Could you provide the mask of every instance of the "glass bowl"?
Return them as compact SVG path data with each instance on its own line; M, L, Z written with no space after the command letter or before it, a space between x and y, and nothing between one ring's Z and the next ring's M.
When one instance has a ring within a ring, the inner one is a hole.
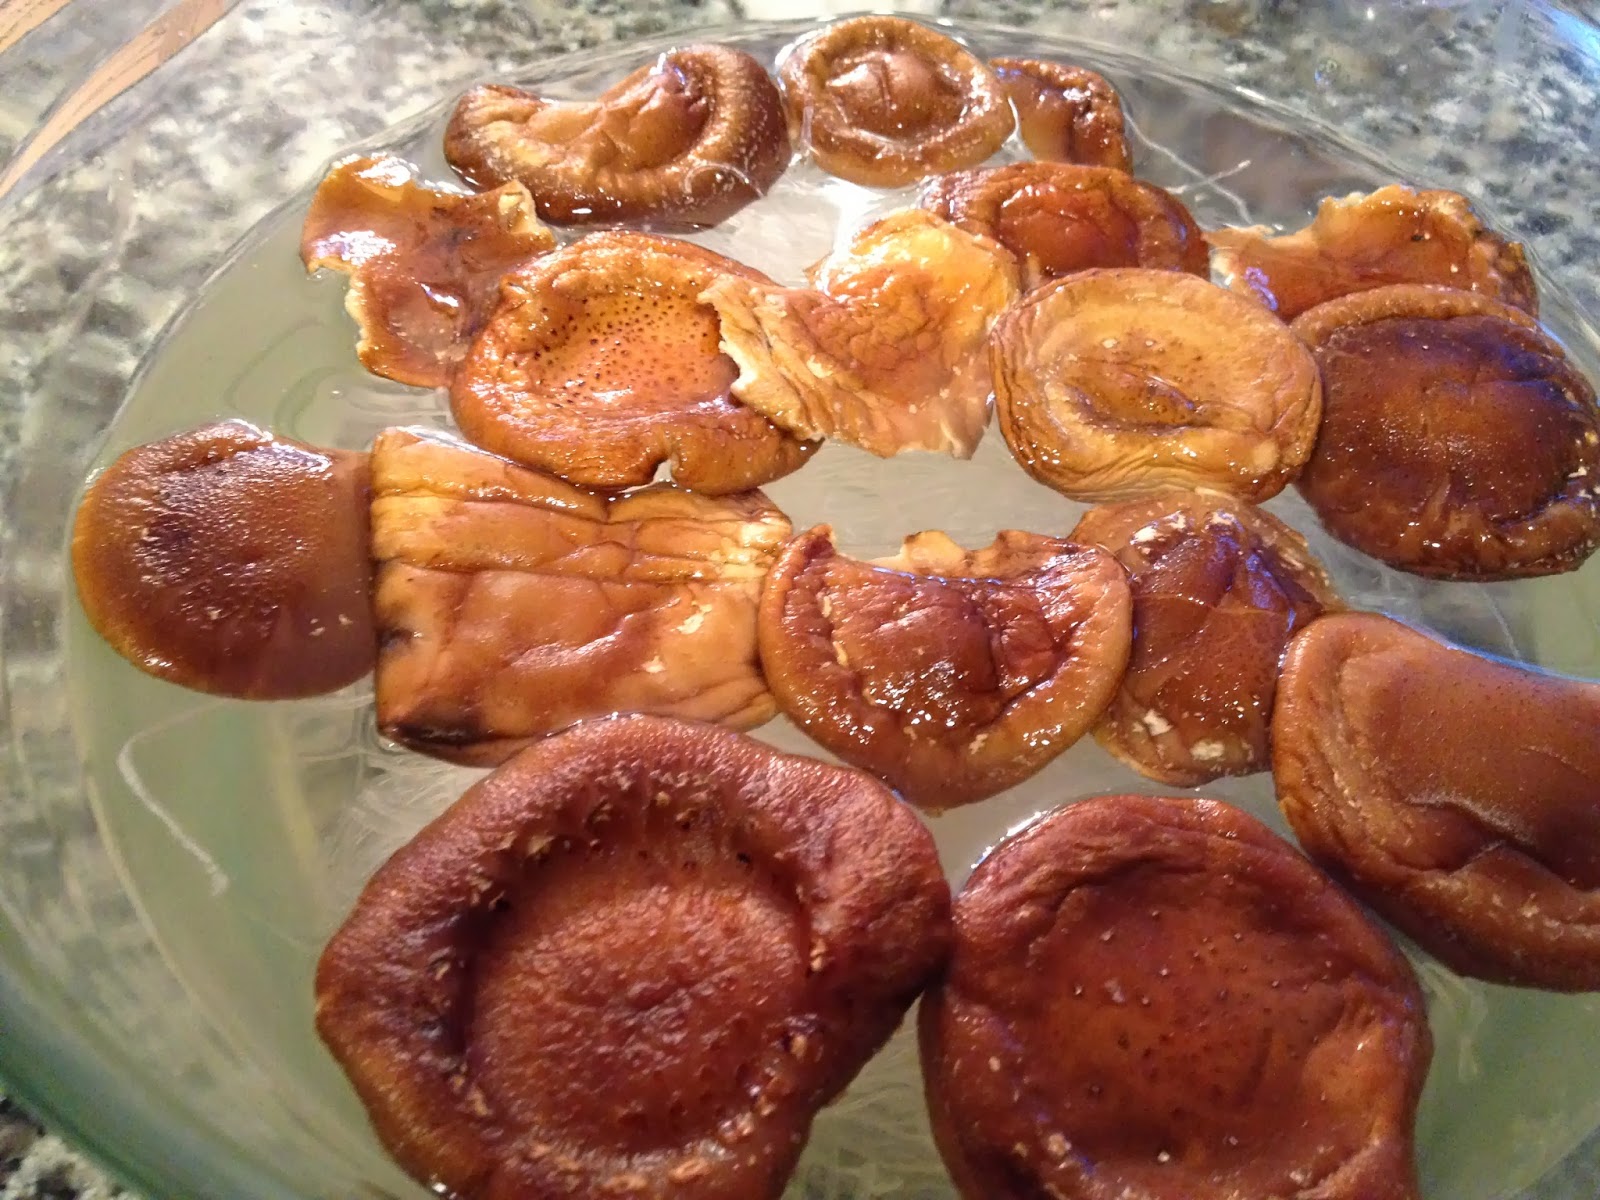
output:
M770 50L841 7L760 0L591 5L571 13L532 3L181 3L159 18L154 6L81 0L27 33L0 9L0 151L20 150L0 196L0 430L4 806L0 814L0 1076L8 1088L128 1181L154 1195L256 1197L423 1195L385 1159L310 1026L310 972L318 946L381 853L462 788L466 773L407 761L371 735L367 688L294 704L244 706L204 699L137 676L89 635L65 569L64 538L85 474L117 449L216 415L247 413L312 439L358 445L379 425L439 419L438 398L361 377L335 282L301 279L293 239L304 192L343 150L401 144L429 165L438 105L478 78L533 79L583 93L668 45L703 36ZM1043 4L1015 0L916 8L987 50L1062 55L1100 68L1122 87L1139 136L1139 173L1181 193L1205 225L1249 218L1298 225L1312 198L1395 179L1468 191L1491 223L1531 245L1550 326L1593 375L1600 374L1600 29L1581 10L1541 3L1399 0L1363 6L1232 0ZM1423 963L1439 1047L1420 1137L1429 1197L1591 1200L1600 1190L1599 1000L1465 985ZM1589 676L1600 675L1600 566L1539 584L1422 586L1369 565L1324 538L1315 544L1359 601L1405 614L1473 644ZM795 1196L948 1197L923 1127L896 1114L916 1106L914 1065L901 1040L819 1124ZM834 520L851 549L884 550L883 538L937 523L977 545L1002 521L1027 526L1006 495L975 500L946 465L899 461L865 491L856 466L834 455L772 492L801 521ZM1154 790L1083 746L1033 787L939 829L954 878L1009 821L1054 801L1099 790ZM737 255L758 244L788 269L826 249L839 225L904 200L816 184L826 221L753 216L701 239ZM1072 507L1032 490L1016 501L1042 531L1071 528ZM1203 789L1271 812L1262 779ZM991 435L974 470L1002 471L1006 451ZM1305 509L1286 497L1276 508L1307 529ZM778 726L763 733L798 749L804 740Z

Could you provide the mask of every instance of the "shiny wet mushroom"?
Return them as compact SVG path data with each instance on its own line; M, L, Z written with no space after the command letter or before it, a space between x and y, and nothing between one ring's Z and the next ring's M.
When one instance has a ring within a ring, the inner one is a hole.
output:
M1280 492L1311 454L1322 410L1322 389L1314 360L1288 327L1257 304L1188 274L1139 268L1110 268L1078 272L1040 288L998 319L990 336L990 348L999 425L1017 461L1035 478L1074 499L1099 502L1129 498L1170 487L1210 487L1257 503Z
M791 152L780 93L762 65L746 52L719 45L692 45L672 50L638 69L591 102L557 102L514 87L491 85L471 89L457 104L444 138L445 157L464 178L483 188L515 181L527 186L543 219L559 224L586 224L635 219L666 227L716 225L766 192L787 167Z
M1058 539L1004 530L990 546L968 552L937 531L915 534L894 557L868 562L839 555L825 526L793 538L768 577L761 601L759 636L764 671L781 709L823 747L889 781L908 801L934 812L994 795L1036 773L1084 734L1109 701L1129 656L1130 604L1126 578L1107 554Z
M988 66L953 39L926 26L899 17L874 15L845 19L804 37L786 50L778 65L791 134L825 171L855 183L878 187L903 187L927 175L975 165L997 151L1015 127L1013 113L1000 81Z
M1287 320L1336 297L1396 283L1430 284L1470 290L1536 315L1536 284L1521 247L1483 224L1465 197L1447 190L1419 190L1392 184L1371 193L1324 199L1311 223L1291 234L1275 235L1263 227L1223 228L1206 235L1215 250L1216 267L1230 288L1257 299Z
M925 1082L936 1142L964 1200L1226 1200L1267 1196L1292 1200L1417 1200L1413 1126L1432 1047L1421 991L1405 959L1351 899L1252 816L1211 800L1129 796L1094 797L1060 809L1004 840L975 870L955 903L956 940L948 971L923 1000L919 1019Z
M951 173L932 179L920 198L921 206L973 233L990 237L1011 251L1023 265L1027 286L1088 268L1134 266L1183 271L1203 277L1209 276L1209 261L1204 236L1183 203L1166 191L1114 169L1037 161Z
M1020 294L1019 272L1013 256L992 239L964 231L929 212L914 209L893 213L868 227L810 271L811 288L786 288L735 274L725 274L702 294L720 319L723 349L740 368L732 389L736 398L799 438L836 438L883 457L913 450L941 452L964 458L972 456L988 422L992 384L985 342L993 322Z
M1084 67L1060 62L1006 56L989 61L1016 113L1018 133L1024 144L1037 160L1107 167L1126 172L1131 170L1131 156L1125 132L1125 120L1120 97L1113 86L1100 74Z
M1342 607L1329 576L1299 534L1264 510L1220 493L1177 490L1089 510L1070 535L1071 540L1108 550L1128 572L1133 600L1133 645L1128 667L1114 697L1093 730L1097 741L1115 757L1150 777L1175 786L1194 786L1219 777L1267 771L1272 701L1289 637L1322 612Z
M612 489L648 484L664 464L684 487L712 494L739 492L761 485L799 468L815 448L791 436L731 394L740 368L720 350L718 313L698 297L718 280L736 279L755 287L773 286L759 272L683 240L633 232L591 234L507 277L489 320L456 375L451 393L451 409L463 433L479 446L582 485Z
M316 974L316 1028L355 1086L382 1142L413 1176L463 1200L605 1196L643 1200L775 1200L783 1190L819 1108L839 1093L890 1034L949 949L949 895L929 833L889 791L863 773L785 754L709 726L634 716L587 724L528 750L475 786L380 869L323 952Z
M418 387L445 387L496 299L501 278L514 268L555 247L554 237L536 218L532 199L522 184L510 183L483 194L468 194L420 181L413 165L391 156L351 158L335 165L313 195L302 230L301 254L308 270L330 269L350 276L344 305L359 327L358 358L372 373Z
M1457 646L1378 614L1352 613L1318 619L1293 639L1273 715L1273 767L1281 808L1306 850L1424 948L1460 973L1499 982L1570 991L1600 991L1600 683L1552 675Z
M369 673L375 658L368 529L369 458L363 453L323 449L278 436L238 419L193 429L127 451L92 481L78 508L72 538L72 563L80 599L91 625L122 657L154 676L200 691L248 699L286 699L333 691Z
M763 581L791 526L759 491L712 499L660 484L616 498L602 497L428 431L396 429L382 433L373 446L372 555L377 564L375 604L380 647L376 679L376 718L382 733L420 751L458 762L493 766L531 742L582 720L622 712L644 712L753 728L775 713L757 657L757 607Z
M1575 570L1600 546L1600 415L1594 388L1551 337L1523 312L1470 292L1418 285L1396 285L1341 297L1304 313L1292 326L1316 358L1323 384L1324 412L1321 432L1297 485L1329 532L1342 541L1401 570L1433 578L1468 580L1512 579Z

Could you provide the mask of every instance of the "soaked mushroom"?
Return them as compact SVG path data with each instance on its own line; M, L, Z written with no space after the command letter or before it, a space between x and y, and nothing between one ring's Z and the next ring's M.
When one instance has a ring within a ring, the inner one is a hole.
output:
M1072 541L1101 546L1130 574L1133 608L1133 648L1118 692L1095 727L1095 739L1114 756L1149 777L1177 786L1194 786L1222 776L1267 770L1272 701L1282 658L1291 634L1325 610L1342 607L1330 580L1299 534L1265 511L1217 492L1167 491L1148 498L1092 509L1070 534Z
M1122 171L1131 171L1131 157L1125 135L1123 109L1117 92L1104 77L1089 69L1058 62L1008 57L989 61L1015 111L1019 136L1036 159L1113 168Z
M366 454L323 449L273 435L241 420L231 420L198 428L128 450L92 481L77 510L71 555L80 599L92 627L123 657L150 675L197 690L237 698L269 700L309 696L341 688L371 671L375 654L368 547L368 464Z
M949 949L949 895L929 833L886 789L863 773L785 754L713 727L642 717L588 723L526 751L472 788L378 871L322 954L316 977L316 1028L354 1085L382 1142L412 1176L462 1200L520 1197L622 1197L637 1200L777 1200L800 1154L816 1111L842 1090L891 1033Z
M1321 412L1321 389L1314 361L1288 328L1260 306L1190 275L1146 269L1116 268L1080 272L1038 289L997 321L990 342L999 425L1017 461L1035 478L1076 500L1103 501L1134 497L1167 487L1210 487L1256 502L1277 494L1310 456Z
M755 286L771 286L763 275L719 255L678 239L628 232L592 234L506 278L498 304L455 378L450 400L457 423L468 438L491 451L584 485L609 489L648 484L664 464L682 486L713 494L746 491L797 469L815 448L791 437L729 394L739 368L719 350L718 314L697 297L716 280L734 277Z
M993 238L1022 261L1028 286L1087 268L1135 266L1184 271L1207 278L1210 271L1204 235L1180 201L1163 190L1113 169L1036 161L951 173L934 179L921 197L922 206L971 232Z
M757 661L757 607L764 578L790 530L789 522L758 492L712 499L661 484L617 498L601 497L425 431L395 429L383 432L373 447L372 555L378 564L375 603L381 648L376 677L377 722L385 735L437 757L478 765L497 764L530 742L584 719L619 712L647 712L753 728L775 712Z
M769 576L761 601L760 646L766 676L781 709L827 750L886 779L914 804L935 811L991 796L1033 775L1080 737L1108 703L1128 659L1131 607L1125 575L1106 554L1057 539L1004 530L989 547L969 553L937 531L917 534L894 557L866 563L837 554L827 526L793 538Z
M1433 284L1473 291L1536 315L1536 286L1521 247L1483 225L1464 196L1453 192L1391 185L1370 193L1323 199L1313 222L1291 234L1274 237L1266 227L1224 228L1208 235L1227 286L1258 299L1287 321L1317 305L1343 295L1397 283Z
M334 166L313 196L302 231L301 255L309 270L332 269L351 276L344 303L361 330L356 350L363 365L375 374L418 387L445 387L495 300L501 277L513 268L554 247L554 236L537 221L528 191L515 182L483 194L464 194L418 181L415 168L398 158L351 158Z
M743 51L716 45L694 45L669 51L626 77L592 102L558 102L512 87L495 85L472 88L458 103L444 137L445 158L465 178L481 188L517 181L529 188L544 219L559 224L587 224L639 219L666 225L716 225L765 193L786 168L791 153L781 96L762 64Z
M1352 613L1318 619L1290 644L1273 717L1273 769L1281 807L1304 847L1370 905L1457 972L1494 981L1563 990L1600 990L1600 684L1547 674L1457 647L1379 615Z
M1213 800L1129 796L1094 797L1058 810L1006 839L978 865L955 904L955 947L946 974L922 1000L920 1026L924 1077L936 1143L965 1200L1109 1200L1280 1198L1284 1200L1418 1200L1413 1144L1416 1108L1432 1050L1422 994L1407 962L1349 898L1258 820Z
M1323 379L1324 415L1319 439L1298 485L1330 533L1358 550L1414 574L1446 579L1507 579L1575 570L1600 544L1600 417L1594 390L1557 344L1522 312L1465 291L1414 285L1397 285L1342 297L1303 314L1292 327L1312 350Z
M938 451L966 459L974 452L988 421L991 380L985 340L992 323L1020 294L1017 265L1005 248L920 210L906 210L876 222L810 271L812 288L786 288L736 275L723 275L702 296L720 317L723 349L739 365L733 395L799 438L837 438L884 457L910 450Z
M1013 129L1015 118L995 72L954 40L927 27L899 17L872 15L841 20L798 40L780 59L779 71L791 134L829 174L870 187L898 187L913 183L926 175L978 164L998 150Z

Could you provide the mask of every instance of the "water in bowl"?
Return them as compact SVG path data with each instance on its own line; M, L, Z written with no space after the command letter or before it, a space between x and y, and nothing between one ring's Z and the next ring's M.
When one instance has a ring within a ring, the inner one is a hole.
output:
M72 605L71 688L96 810L134 896L175 971L242 1062L281 1092L303 1129L303 1176L318 1195L423 1194L380 1151L357 1102L311 1029L311 973L322 944L380 861L464 789L478 773L435 763L382 742L372 729L370 684L304 702L257 704L210 699L149 679L125 664L95 637ZM309 442L361 448L385 425L450 425L444 397L368 376L355 360L341 277L306 278L296 252L304 195L261 225L195 297L136 380L99 463L131 446L212 419L240 416ZM1465 982L1416 953L1437 1047L1419 1124L1423 1192L1435 1200L1489 1200L1521 1190L1600 1122L1600 1075L1592 1068L1600 1001ZM1119 85L1132 118L1138 174L1179 194L1203 226L1254 222L1298 226L1321 197L1393 182L1399 172L1380 158L1223 91L1046 37L982 34L981 51L1058 57L1100 67ZM939 527L967 546L986 544L1001 527L1065 534L1082 509L1023 475L993 431L970 463L919 454L885 462L831 445L801 472L767 489L799 526L832 523L846 553L887 553L912 531ZM1429 583L1385 569L1328 539L1292 492L1267 506L1306 534L1352 605L1392 612L1474 646L1587 676L1600 676L1600 565L1562 578L1491 585ZM929 1140L913 1041L904 1030L819 1121L790 1195L823 1198L945 1198L953 1195ZM693 239L789 282L871 217L911 202L912 193L859 189L798 161L763 201ZM1006 830L1053 806L1102 791L1159 791L1086 740L1013 792L931 821L953 885ZM653 43L591 55L581 73L528 78L556 95L588 96L660 48ZM439 149L444 109L379 143L448 179ZM1547 276L1541 279L1546 320L1579 356L1600 342ZM1242 806L1282 830L1267 776L1199 789ZM786 749L821 755L796 729L778 720L756 734ZM771 57L785 37L758 29L728 38ZM996 161L1027 157L1014 143Z

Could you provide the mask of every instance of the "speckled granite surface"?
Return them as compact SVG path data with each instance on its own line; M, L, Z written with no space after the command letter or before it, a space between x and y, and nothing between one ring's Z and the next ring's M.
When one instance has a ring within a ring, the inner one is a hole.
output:
M0 229L0 480L30 507L8 510L8 551L28 551L30 531L57 520L78 475L45 447L86 444L188 285L283 194L283 179L307 179L333 149L375 132L473 76L510 72L557 51L725 20L816 15L856 7L766 0L588 0L569 8L553 0L289 4L243 3L173 65L95 118L6 213ZM1547 55L1512 10L1491 0L1399 1L1379 6L1389 26L1374 50L1336 49L1365 19L1363 6L1298 4L1288 0L1149 0L1139 3L960 0L905 8L1057 30L1131 52L1151 52L1271 97L1301 96L1312 109L1362 141L1400 146L1418 178L1476 192L1593 313L1600 305L1600 185L1594 151L1600 144L1600 42ZM29 809L19 801L5 810L0 870L39 915L36 952L63 970L114 975L125 990L87 985L70 1000L123 1034L128 995L150 1005L168 982L141 979L149 949L131 933L138 923L105 863L86 848L93 822L64 821L38 790ZM59 647L53 599L62 585L59 561L11 563L4 662L12 703L7 732L36 773L58 763L66 781L73 761L62 708L47 700L18 704L27 687L47 698ZM5 60L0 95L0 160L75 71L92 63L157 11L153 3L104 4L91 22L58 17L30 36ZM117 1193L101 1174L10 1102L0 1100L0 1200L97 1200ZM1529 1194L1541 1200L1592 1200L1600 1191L1600 1138L1593 1139L1568 1168ZM166 1057L175 1075L204 1076L204 1052L151 1020L141 1050ZM21 831L73 860L72 870L21 858ZM10 795L19 783L12 763L0 785ZM315 74L298 65L315 55L326 65ZM1220 166L1238 157L1219 144Z

